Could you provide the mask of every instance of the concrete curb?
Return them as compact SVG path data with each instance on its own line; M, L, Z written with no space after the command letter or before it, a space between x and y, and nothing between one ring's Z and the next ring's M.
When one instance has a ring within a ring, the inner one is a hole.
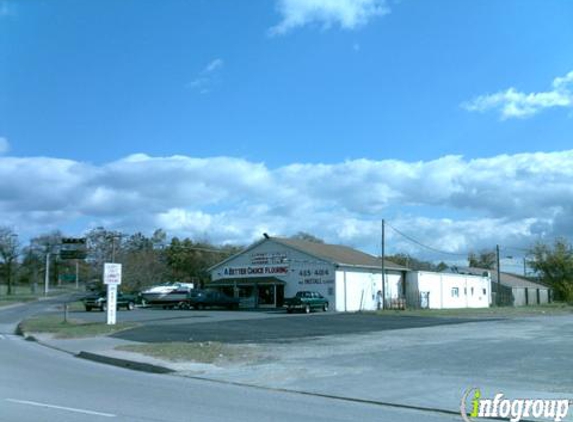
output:
M23 331L20 324L18 324L16 330L16 334L22 337L27 341L31 341L48 348L69 354L75 357L96 362L115 366L138 371L159 374L169 374L177 371L161 366L124 359L117 358L85 351L81 351L77 354L73 352L48 344L39 340L34 336Z
M164 367L156 365L145 363L124 359L116 358L84 351L82 351L75 355L76 357L97 362L129 369L139 371L158 374L169 374L177 371Z

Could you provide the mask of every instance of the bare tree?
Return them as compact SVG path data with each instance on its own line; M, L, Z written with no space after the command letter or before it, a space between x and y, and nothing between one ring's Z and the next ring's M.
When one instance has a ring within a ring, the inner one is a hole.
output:
M317 237L312 234L303 231L299 231L299 232L292 236L291 235L291 239L304 240L310 242L317 243L321 243L321 244L325 243L323 239Z
M0 227L0 263L2 267L7 286L7 294L12 295L13 275L14 269L19 253L19 244L16 233L11 228L5 227Z

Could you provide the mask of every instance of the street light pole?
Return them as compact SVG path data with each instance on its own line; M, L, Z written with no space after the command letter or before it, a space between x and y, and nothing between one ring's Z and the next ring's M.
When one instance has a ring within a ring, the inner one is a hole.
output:
M385 278L385 221L386 220L382 219L381 226L381 267L382 289L382 309L386 309L386 288L385 283L386 285Z
M501 307L501 281L500 260L500 250L499 245L496 245L496 263L497 271L496 269L497 275L497 284L498 288L497 295L497 305Z
M44 290L44 296L47 296L49 291L49 283L50 263L50 256L51 254L49 250L46 254L45 269Z

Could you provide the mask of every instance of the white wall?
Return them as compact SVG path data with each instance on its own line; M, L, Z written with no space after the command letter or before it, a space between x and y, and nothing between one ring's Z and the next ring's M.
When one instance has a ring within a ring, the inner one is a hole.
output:
M215 268L211 272L211 280L251 279L253 284L257 278L262 278L274 277L285 282L284 298L293 297L298 291L307 290L318 292L328 299L332 305L335 300L335 267L329 263L285 246L270 239L243 253ZM282 273L271 273L278 270Z
M336 270L336 295L335 310L341 312L352 312L368 310L376 310L378 305L377 292L382 290L382 282L380 272L371 272L350 268L345 268ZM401 273L388 271L386 277L386 295L389 300L401 297L401 291L403 282Z
M540 289L540 304L545 304L549 303L549 293L547 289Z
M407 276L407 292L429 292L429 308L436 309L473 308L485 308L489 307L491 296L491 280L485 277L457 274L425 272L409 272ZM457 289L457 297L455 294L453 289Z

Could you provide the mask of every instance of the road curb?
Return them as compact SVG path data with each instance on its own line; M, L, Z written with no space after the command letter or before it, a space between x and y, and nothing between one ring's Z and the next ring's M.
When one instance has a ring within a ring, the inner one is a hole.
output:
M177 371L161 366L113 357L84 351L82 351L75 355L76 357L97 362L143 372L159 374L169 374Z

